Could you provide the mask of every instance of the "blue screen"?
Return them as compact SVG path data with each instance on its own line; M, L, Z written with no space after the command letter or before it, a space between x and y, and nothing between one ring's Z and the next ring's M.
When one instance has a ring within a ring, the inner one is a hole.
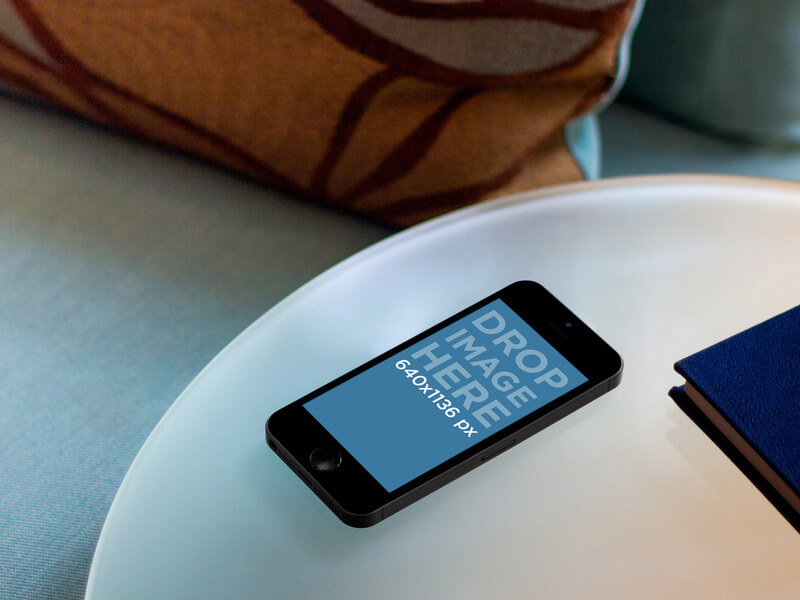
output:
M582 374L501 300L497 299L304 404L313 416L389 493L588 380Z

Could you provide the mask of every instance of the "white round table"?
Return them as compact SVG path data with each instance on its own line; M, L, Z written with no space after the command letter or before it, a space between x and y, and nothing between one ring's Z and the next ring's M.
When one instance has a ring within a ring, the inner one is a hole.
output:
M96 550L87 591L88 599L229 598L703 598L800 598L800 537L735 467L669 399L666 391L680 380L671 367L680 358L800 303L800 184L734 177L674 176L604 181L560 187L482 204L406 230L346 260L291 295L242 333L194 380L160 422L133 463L113 503ZM362 530L345 527L265 445L263 424L271 412L491 292L521 278L540 281L622 353L626 363L622 386L490 462L374 527Z

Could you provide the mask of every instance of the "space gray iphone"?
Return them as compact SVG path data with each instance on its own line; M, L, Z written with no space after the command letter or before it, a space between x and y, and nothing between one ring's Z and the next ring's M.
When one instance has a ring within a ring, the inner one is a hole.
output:
M527 280L508 286L272 414L266 424L267 443L344 523L357 527L370 526L460 476L615 387L622 377L622 360L616 352L542 286Z

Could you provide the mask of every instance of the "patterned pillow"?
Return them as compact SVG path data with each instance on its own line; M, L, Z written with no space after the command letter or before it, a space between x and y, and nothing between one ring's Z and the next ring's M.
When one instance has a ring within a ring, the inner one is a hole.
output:
M635 0L259 0L241 3L231 0L107 0L0 0L0 81L104 124L209 158L275 186L398 225L406 225L488 197L581 178L581 173L565 142L564 126L605 97L619 71L618 54Z

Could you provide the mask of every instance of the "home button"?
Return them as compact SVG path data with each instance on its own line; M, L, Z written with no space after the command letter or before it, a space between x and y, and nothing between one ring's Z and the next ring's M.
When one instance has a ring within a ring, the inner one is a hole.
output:
M336 448L330 447L320 447L311 452L309 459L312 466L319 471L330 471L339 467L342 461L342 457L340 453Z

